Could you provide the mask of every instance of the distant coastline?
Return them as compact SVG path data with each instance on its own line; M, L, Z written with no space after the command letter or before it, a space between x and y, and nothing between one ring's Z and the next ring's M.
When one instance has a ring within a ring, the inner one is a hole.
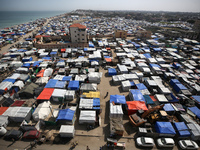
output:
M71 11L0 11L0 29L2 29L10 27L17 25L23 24L29 22L34 21L41 18L47 18L52 17L63 14L70 12Z

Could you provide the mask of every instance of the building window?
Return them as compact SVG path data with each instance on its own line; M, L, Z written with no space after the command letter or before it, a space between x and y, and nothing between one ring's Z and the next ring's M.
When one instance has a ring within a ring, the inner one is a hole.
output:
M76 31L73 32L76 33Z
M84 40L83 38L82 40Z
M81 35L84 36L84 34Z

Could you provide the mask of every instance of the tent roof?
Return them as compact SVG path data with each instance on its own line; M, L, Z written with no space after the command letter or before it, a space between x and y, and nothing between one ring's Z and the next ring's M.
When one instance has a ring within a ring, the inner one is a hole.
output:
M63 120L72 121L72 120L74 116L75 111L72 110L68 108L69 109L64 109L60 110L57 118L56 121Z
M115 102L113 103L126 104L126 100L125 96L121 95L110 95L110 103Z
M157 121L155 125L156 132L163 134L176 134L176 133L171 123L169 122L161 122Z
M129 111L130 110L142 110L140 109L144 110L148 110L146 106L145 102L139 101L128 101L126 102L128 106Z
M44 89L37 98L37 100L50 100L52 94L54 90L55 89L49 88L44 88Z

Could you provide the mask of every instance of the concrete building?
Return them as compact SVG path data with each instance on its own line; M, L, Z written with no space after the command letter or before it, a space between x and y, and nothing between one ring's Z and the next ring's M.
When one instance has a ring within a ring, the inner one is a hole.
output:
M126 39L127 37L127 31L121 30L115 30L115 38L119 38Z
M86 26L82 25L77 23L78 24L73 24L69 27L71 40L72 43L86 43L87 41L87 37Z
M142 30L138 30L140 31L137 31L137 37L140 38L151 38L151 31Z

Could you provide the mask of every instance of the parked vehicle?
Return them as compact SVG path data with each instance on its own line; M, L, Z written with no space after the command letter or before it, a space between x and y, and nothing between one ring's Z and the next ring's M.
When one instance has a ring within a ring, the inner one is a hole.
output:
M171 138L158 138L157 141L158 146L161 147L172 147L170 148L174 147L175 143L173 139Z
M20 130L24 133L31 130L35 130L37 129L33 126L27 126L29 125L25 126L20 126L19 130Z
M196 142L195 142L191 140L180 140L178 143L181 148L184 149L198 149L199 147Z
M23 136L23 139L36 139L40 138L40 134L42 134L38 131L36 130L32 130L25 132Z
M22 131L16 130L14 130L14 129L9 131L5 134L4 139L7 140L12 140L12 139L16 140L20 139L23 134Z
M154 142L153 138L147 137L138 137L136 140L137 145L143 147L153 147L155 145Z

